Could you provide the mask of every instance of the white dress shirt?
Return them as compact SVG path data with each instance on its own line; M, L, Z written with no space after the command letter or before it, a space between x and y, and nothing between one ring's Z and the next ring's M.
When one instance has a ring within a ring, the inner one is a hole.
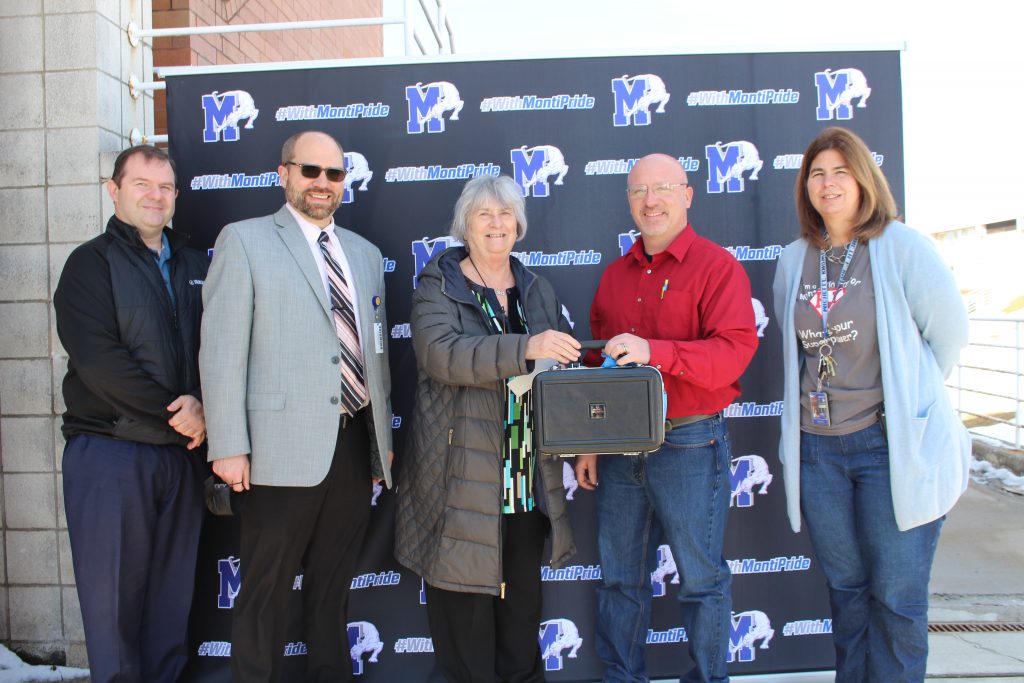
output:
M359 294L356 290L351 270L346 256L335 233L335 226L333 219L330 225L322 229L313 224L289 204L285 204L296 220L308 244L320 274L328 302L330 303L331 297L327 272L327 266L318 241L321 233L325 231L328 235L328 244L332 255L341 267L350 290L353 309L359 335L360 347L365 350L365 333L360 326L359 305Z

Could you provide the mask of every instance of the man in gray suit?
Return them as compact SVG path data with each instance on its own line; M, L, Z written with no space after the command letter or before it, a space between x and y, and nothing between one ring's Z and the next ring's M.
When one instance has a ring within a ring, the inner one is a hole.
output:
M219 235L203 293L205 310L199 363L204 386L209 452L214 472L236 492L249 491L240 520L242 585L234 607L231 664L233 682L279 681L286 636L288 602L295 576L302 570L308 681L348 681L352 676L346 632L348 591L369 518L372 483L383 480L390 486L391 416L382 255L371 243L332 222L344 190L344 155L336 140L323 132L304 132L285 141L278 170L288 202L276 214L230 224Z

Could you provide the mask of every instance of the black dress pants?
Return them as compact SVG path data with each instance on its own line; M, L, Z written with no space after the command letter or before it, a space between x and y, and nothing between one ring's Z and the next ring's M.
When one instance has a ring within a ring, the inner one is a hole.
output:
M538 632L541 614L541 591L540 568L544 542L549 523L546 517L535 511L503 516L503 569L506 586L504 598L487 594L455 592L426 585L428 620L438 669L448 683L536 683L544 681L543 665L540 655Z
M364 417L360 412L354 419L341 420L332 464L325 480L313 487L252 486L240 517L241 531L240 559L241 583L233 613L231 669L233 683L279 683L287 636L288 608L296 575L302 570L303 620L308 651L306 680L321 683L353 680L347 635L347 597L370 516L371 481L368 433Z

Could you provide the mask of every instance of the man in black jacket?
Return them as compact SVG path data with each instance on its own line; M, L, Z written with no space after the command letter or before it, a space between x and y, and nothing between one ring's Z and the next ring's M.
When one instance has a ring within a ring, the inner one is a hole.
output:
M198 356L202 285L209 260L202 253L184 248L186 237L165 227L173 214L177 194L174 169L166 153L151 146L135 146L119 154L107 188L116 209L103 234L78 247L67 260L54 296L57 332L69 358L63 389L66 408L62 430L66 439L63 464L65 508L93 682L136 681L173 683L187 661L187 629L203 505L201 481L204 456L195 450L205 441L205 422L199 389Z

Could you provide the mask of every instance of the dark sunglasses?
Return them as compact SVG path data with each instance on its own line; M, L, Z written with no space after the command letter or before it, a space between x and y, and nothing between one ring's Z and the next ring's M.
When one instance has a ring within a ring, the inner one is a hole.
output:
M347 176L347 171L342 168L325 168L317 165L309 164L305 164L289 161L284 165L291 165L299 167L302 176L309 179L317 179L323 172L329 182L341 182Z

